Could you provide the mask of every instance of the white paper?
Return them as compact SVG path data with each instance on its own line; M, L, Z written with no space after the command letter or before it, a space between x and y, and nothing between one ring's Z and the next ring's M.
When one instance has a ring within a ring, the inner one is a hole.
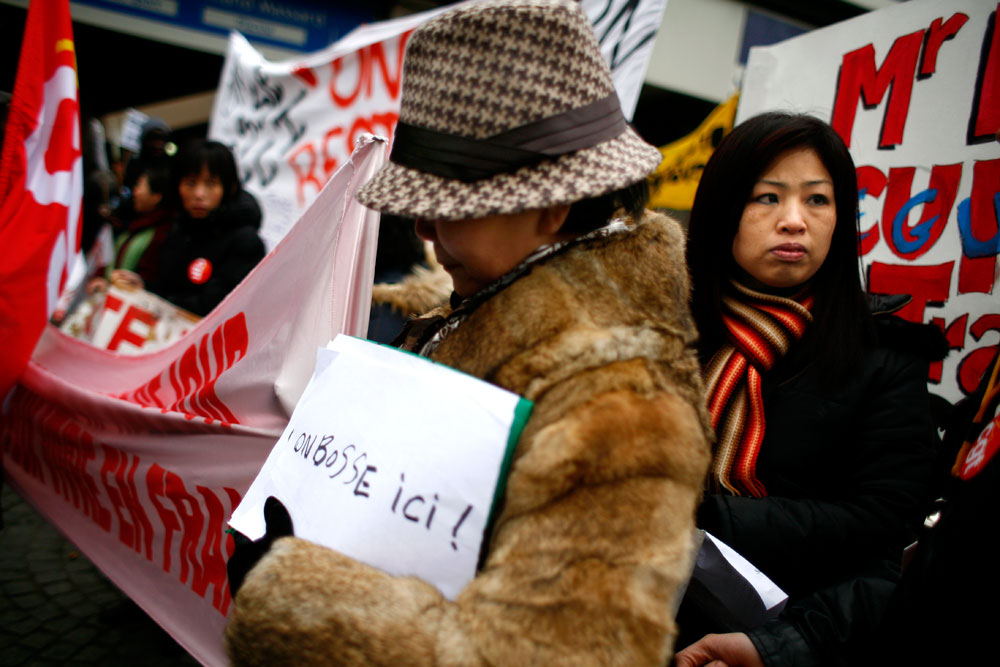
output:
M778 616L787 602L787 594L749 561L725 543L709 533L705 532L696 560L694 570L687 594L702 611L731 631L741 631L756 627Z
M262 509L267 496L276 496L289 510L297 536L322 544L394 575L415 575L438 587L444 595L452 599L473 577L519 397L483 381L408 353L346 336L339 336L325 349L318 350L316 369L285 430L229 523L253 540L265 534Z

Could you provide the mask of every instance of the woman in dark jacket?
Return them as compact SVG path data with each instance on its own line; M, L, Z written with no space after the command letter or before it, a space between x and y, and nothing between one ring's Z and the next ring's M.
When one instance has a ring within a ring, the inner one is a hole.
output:
M252 196L241 188L234 159L228 148L217 142L199 140L189 145L177 155L173 170L179 214L162 248L157 279L146 287L181 308L202 316L208 314L254 267L267 253L257 232L261 221L260 207Z
M901 321L879 325L871 315L861 286L857 252L857 190L854 166L845 145L828 125L808 116L770 113L747 120L722 142L705 169L691 214L687 258L693 281L693 311L701 336L699 347L717 439L708 490L698 512L698 524L748 558L790 596L783 617L761 628L722 628L687 605L679 621L690 642L706 632L740 629L747 633L706 637L677 657L680 665L701 665L718 656L729 664L798 664L802 655L822 656L831 637L818 635L799 611L817 591L848 582L901 557L925 506L934 438L926 391L927 359L900 349L896 343L911 338ZM858 598L857 614L870 614L876 624L881 607Z

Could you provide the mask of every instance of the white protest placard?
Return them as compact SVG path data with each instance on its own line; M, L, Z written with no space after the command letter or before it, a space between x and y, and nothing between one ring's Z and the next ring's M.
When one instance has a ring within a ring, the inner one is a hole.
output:
M316 369L285 430L230 521L231 526L254 540L264 535L263 504L269 495L278 498L289 511L296 535L331 548L394 575L413 575L430 582L452 600L474 576L489 519L505 485L506 469L532 403L508 391L409 353L342 335L317 353Z
M779 109L813 114L829 122L848 145L857 167L860 204L860 248L869 291L885 294L910 294L913 300L898 313L907 320L933 323L943 330L953 351L943 363L931 364L929 390L953 403L973 391L1000 344L1000 300L996 293L1000 228L1000 146L995 137L1000 128L1000 33L997 29L997 0L911 0L770 46L751 49L742 89L737 122L764 111Z
M120 143L121 147L134 153L139 153L141 149L141 141L142 129L144 125L151 117L133 108L129 108L126 114L121 133Z

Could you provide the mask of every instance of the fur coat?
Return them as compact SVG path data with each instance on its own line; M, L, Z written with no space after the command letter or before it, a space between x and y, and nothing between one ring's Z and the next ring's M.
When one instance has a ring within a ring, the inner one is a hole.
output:
M434 350L431 358L532 399L535 408L519 440L507 484L505 506L496 522L484 567L453 603L419 579L394 577L330 550L293 537L279 539L248 575L236 598L226 637L228 654L235 665L664 665L670 657L676 630L673 618L679 592L690 574L695 510L710 457L710 433L698 363L692 347L696 334L687 307L689 290L680 227L663 216L647 213L642 222L609 237L582 241L534 266L531 271L485 301Z

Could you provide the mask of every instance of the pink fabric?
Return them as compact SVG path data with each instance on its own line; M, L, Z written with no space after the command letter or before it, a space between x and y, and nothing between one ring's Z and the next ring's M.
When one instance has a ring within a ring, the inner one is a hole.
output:
M48 325L0 423L0 436L7 479L108 576L205 665L226 665L220 637L231 602L224 567L232 542L224 532L228 518L281 433L312 372L316 350L339 332L363 336L367 326L379 218L354 200L353 194L384 162L385 143L366 138L279 245L213 312L173 345L153 353L127 357L86 345Z

